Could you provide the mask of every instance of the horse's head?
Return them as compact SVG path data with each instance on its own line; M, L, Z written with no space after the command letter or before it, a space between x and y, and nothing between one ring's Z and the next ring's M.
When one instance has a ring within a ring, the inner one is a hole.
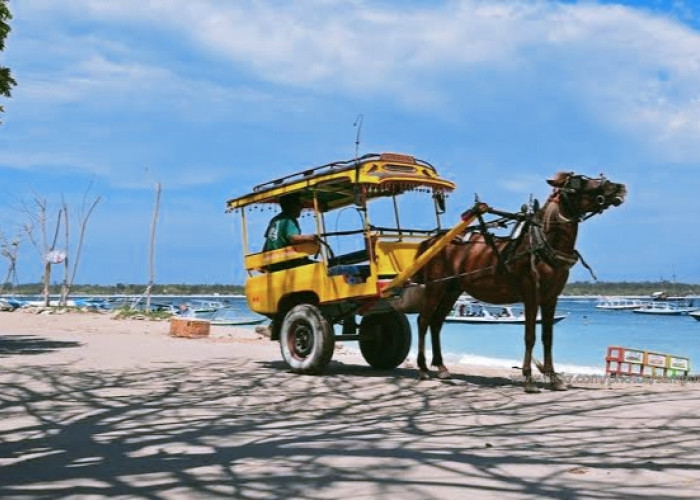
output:
M626 185L612 182L602 175L598 178L592 178L570 172L558 172L555 177L547 181L554 188L553 198L558 198L562 203L567 215L574 218L583 219L603 211L611 206L618 206L623 203L627 192Z

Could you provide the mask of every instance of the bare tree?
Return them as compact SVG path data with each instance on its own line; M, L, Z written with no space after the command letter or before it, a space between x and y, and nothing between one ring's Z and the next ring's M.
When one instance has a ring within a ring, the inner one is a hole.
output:
M89 201L89 194L92 184L91 180L83 196L82 205L78 213L78 221L80 225L80 232L74 258L69 259L70 247L70 212L68 202L61 195L61 206L58 211L53 239L49 240L47 227L49 223L47 200L38 196L34 197L31 203L22 202L21 210L26 214L28 221L23 228L29 240L36 249L43 264L43 296L45 305L50 305L50 292L51 268L53 264L63 264L63 277L60 295L59 304L65 306L76 275L85 238L88 221L95 208L101 200L101 195ZM56 250L62 222L64 226L65 247L60 250Z
M65 252L56 252L56 245L63 215L63 208L59 209L56 221L56 225L53 238L50 244L47 235L47 225L48 221L47 210L47 203L46 199L36 197L33 199L35 208L33 209L24 204L24 211L29 218L29 222L23 227L31 243L37 250L41 259L44 269L42 280L43 284L42 296L46 306L50 306L50 291L51 265L57 263L61 263L66 256ZM40 232L40 241L38 241L35 233L37 224Z
M150 311L151 297L151 290L155 280L155 266L154 261L155 239L161 193L161 183L157 181L155 188L156 192L155 199L155 203L150 236L149 259L149 281L146 290L146 311Z
M64 280L61 292L61 304L65 305L67 301L70 291L73 286L84 242L88 221L92 213L101 200L101 196L97 196L91 203L86 212L87 202L87 198L88 188L83 199L83 203L79 214L80 228L80 233L75 255L73 262L72 269L70 273L70 279L68 279L69 272L68 255L66 256L64 268ZM69 240L69 228L68 205L63 201L63 208L65 215L66 225L65 235L66 247L68 250Z
M8 270L5 279L0 284L0 294L3 293L5 285L10 282L12 288L18 285L17 281L16 262L18 257L20 242L20 238L16 237L9 241L4 235L0 234L0 254L9 261L8 264Z
M62 195L62 210L65 216L65 243L66 255L64 260L63 279L59 302L60 305L65 307L68 293L68 285L67 283L69 267L69 246L70 238L69 223L70 221L68 205Z

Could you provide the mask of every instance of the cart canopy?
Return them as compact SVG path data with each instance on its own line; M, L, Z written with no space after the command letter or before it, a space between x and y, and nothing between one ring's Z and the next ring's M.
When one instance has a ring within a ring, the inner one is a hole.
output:
M299 193L304 207L314 208L314 195L318 201L318 208L322 213L353 204L359 204L372 198L395 195L412 190L424 189L439 195L455 190L455 183L439 177L434 167L428 163L405 154L391 153L371 153L355 159L335 162L311 168L255 186L251 193L226 201L226 211L230 212L253 204L264 203L278 204L281 196L290 193Z

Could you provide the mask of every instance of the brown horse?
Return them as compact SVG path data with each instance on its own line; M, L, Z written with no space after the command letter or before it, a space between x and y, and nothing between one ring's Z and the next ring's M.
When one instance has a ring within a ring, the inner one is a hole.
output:
M478 300L494 304L523 303L526 321L525 328L525 351L522 369L526 392L539 392L531 372L532 351L536 338L535 330L538 308L541 309L544 363L538 366L541 372L550 377L552 390L566 390L566 386L556 374L552 358L553 320L558 298L567 281L570 269L577 261L579 256L575 248L579 222L623 202L626 194L626 185L611 182L604 177L592 178L567 172L558 172L554 178L547 181L555 189L541 210L536 207L527 217L523 215L519 234L508 237L494 237L486 229L449 244L414 277L415 281L426 284L418 318L419 338L418 355L419 379L429 378L424 352L426 331L430 326L433 354L432 365L438 369L438 378L449 378L449 372L443 363L440 342L440 332L444 321L461 293L466 292ZM418 256L435 241L437 237L423 242L418 251Z

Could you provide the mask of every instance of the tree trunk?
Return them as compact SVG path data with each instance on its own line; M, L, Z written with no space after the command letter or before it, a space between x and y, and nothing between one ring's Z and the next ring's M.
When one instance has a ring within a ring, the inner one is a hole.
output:
M45 261L44 274L44 286L43 290L44 300L44 304L46 307L50 306L50 290L51 268L51 263L48 257L48 253L54 251L55 249L60 229L61 220L63 209L59 209L54 236L52 243L50 247L44 256Z
M154 211L151 227L150 241L149 258L149 280L146 291L146 311L150 312L151 296L151 290L155 280L154 252L155 246L155 242L156 228L159 210L161 191L161 182L156 182L156 195Z
M65 240L66 256L64 261L63 276L59 304L65 307L67 303L68 289L69 261L69 217L68 206L63 200L63 211L65 219Z
M98 196L93 202L84 218L82 219L79 240L77 245L75 258L73 262L73 266L69 282L65 290L65 299L67 300L68 296L73 285L79 262L86 232L87 223L94 209L101 200L101 196Z
M50 306L50 289L51 267L51 263L46 258L44 267L43 284L43 290L42 292L44 304L46 307Z

